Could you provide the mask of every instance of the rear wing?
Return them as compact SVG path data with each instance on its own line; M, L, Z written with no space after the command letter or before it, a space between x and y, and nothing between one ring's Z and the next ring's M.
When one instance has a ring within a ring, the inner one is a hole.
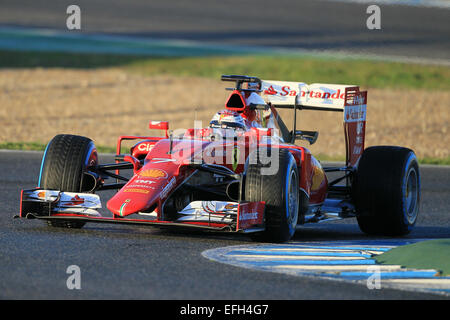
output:
M367 91L360 91L358 86L350 85L326 84L308 84L300 82L261 80L261 94L270 104L276 108L285 108L294 109L292 138L291 142L295 142L295 138L302 138L309 137L314 142L317 138L318 132L301 131L296 129L296 110L309 110L332 111L343 112L344 131L346 146L346 166L355 168L364 149L366 121L367 95Z
M261 86L262 94L265 99L277 108L292 108L295 104L300 109L320 110L329 111L338 111L342 112L344 110L345 90L350 87L356 87L352 85L322 84L318 83L312 84L308 84L300 82L277 81L267 80L261 80Z

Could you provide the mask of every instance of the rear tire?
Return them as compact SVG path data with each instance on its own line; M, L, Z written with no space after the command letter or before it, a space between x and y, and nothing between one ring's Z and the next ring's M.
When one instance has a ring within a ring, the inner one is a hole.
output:
M91 139L85 137L74 135L62 134L54 137L48 144L42 160L38 186L41 188L49 190L56 190L68 192L81 192L86 191L83 187L83 174L87 167L98 164L98 158L95 146ZM48 224L55 227L80 228L84 226L85 222L61 221L48 221Z
M399 236L408 234L416 223L420 204L420 175L418 163L416 156L412 150L406 148L389 146L378 146L368 148L364 151L359 162L354 183L354 193L355 203L358 214L357 219L360 229L364 232L371 235L378 235Z
M258 162L255 164L249 164L246 174L244 196L246 201L265 201L265 224L266 230L261 233L252 235L252 238L257 241L280 242L284 242L290 240L295 232L298 218L299 206L299 175L296 161L292 154L286 149L279 149L278 162L279 166L277 171L272 174L265 174L264 170L275 164L271 162L265 165Z

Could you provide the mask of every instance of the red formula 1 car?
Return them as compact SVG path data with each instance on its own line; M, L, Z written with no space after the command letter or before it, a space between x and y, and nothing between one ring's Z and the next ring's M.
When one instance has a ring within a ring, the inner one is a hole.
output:
M413 151L403 147L381 146L364 148L366 121L367 92L362 92L355 86L304 83L260 80L254 76L222 76L222 80L236 83L223 110L216 114L208 127L169 131L168 122L150 122L150 129L159 129L165 132L164 137L121 136L118 140L115 163L100 164L94 143L86 137L65 134L54 137L47 146L42 160L38 188L21 191L20 218L35 218L47 221L50 226L79 228L88 222L114 223L168 227L199 228L204 230L249 233L257 240L280 242L290 240L299 224L351 217L356 217L361 230L369 234L402 235L409 233L417 219L420 196L420 179L418 163ZM346 145L346 164L341 167L322 167L307 148L295 145L297 138L314 143L318 136L318 132L297 130L296 115L301 110L335 111L343 113L343 129ZM106 203L111 214L105 215L100 214L102 203L97 192L112 189L118 190ZM281 108L292 109L292 130L288 128L276 111ZM128 154L120 154L123 140L137 140ZM327 177L328 172L341 173L333 181ZM132 174L124 175L124 170L132 170Z

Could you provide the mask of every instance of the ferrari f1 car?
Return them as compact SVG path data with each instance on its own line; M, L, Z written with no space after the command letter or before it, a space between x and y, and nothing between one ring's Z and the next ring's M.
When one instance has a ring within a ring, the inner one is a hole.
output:
M367 92L356 86L262 80L255 77L232 75L223 75L221 80L235 83L223 110L215 115L209 126L171 131L168 122L151 121L149 128L164 131L164 136L122 136L118 138L115 160L110 163L100 163L94 142L88 138L67 134L57 135L48 144L42 160L37 188L21 192L20 218L44 220L53 227L80 228L88 222L190 228L225 232L248 233L258 241L283 242L292 238L299 224L355 217L361 230L365 233L396 236L408 234L417 221L420 196L420 176L417 158L413 151L404 147L384 146L364 147L366 124ZM318 132L297 129L297 113L304 110L343 112L343 130L346 147L346 163L342 166L323 167L307 148L295 144L296 140L304 140L312 144L318 139ZM105 204L109 212L101 214L102 202L98 194L104 190L117 190ZM276 110L292 109L290 130ZM121 154L123 140L136 140L127 153Z

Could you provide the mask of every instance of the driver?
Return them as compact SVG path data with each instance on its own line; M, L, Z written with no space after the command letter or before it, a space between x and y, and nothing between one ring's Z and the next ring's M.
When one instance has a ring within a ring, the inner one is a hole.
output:
M200 129L201 130L188 129L184 134L185 137L191 137L195 136L200 137L204 137L212 135L218 135L225 138L229 137L233 137L239 136L244 134L247 129L246 123L244 118L237 112L225 109L218 112L214 115L210 122L209 127Z
M246 121L250 127L254 127L277 128L275 124L274 116L269 105L268 108L260 113L247 107L243 114ZM253 105L266 105L265 101L257 92L261 92L261 84L257 82L247 82L247 88L255 91L245 90L243 92L245 100L247 106Z
M246 131L246 126L244 118L238 113L234 111L226 110L221 110L215 114L210 122L210 128L225 129L230 129Z
M260 84L256 82L251 82L247 83L247 90L243 90L243 95L245 99L246 106L255 105L265 104L264 99L260 95L256 93L260 88ZM246 107L242 114L246 121L248 127L261 127L261 121L260 114L256 110ZM249 91L253 89L255 91Z

